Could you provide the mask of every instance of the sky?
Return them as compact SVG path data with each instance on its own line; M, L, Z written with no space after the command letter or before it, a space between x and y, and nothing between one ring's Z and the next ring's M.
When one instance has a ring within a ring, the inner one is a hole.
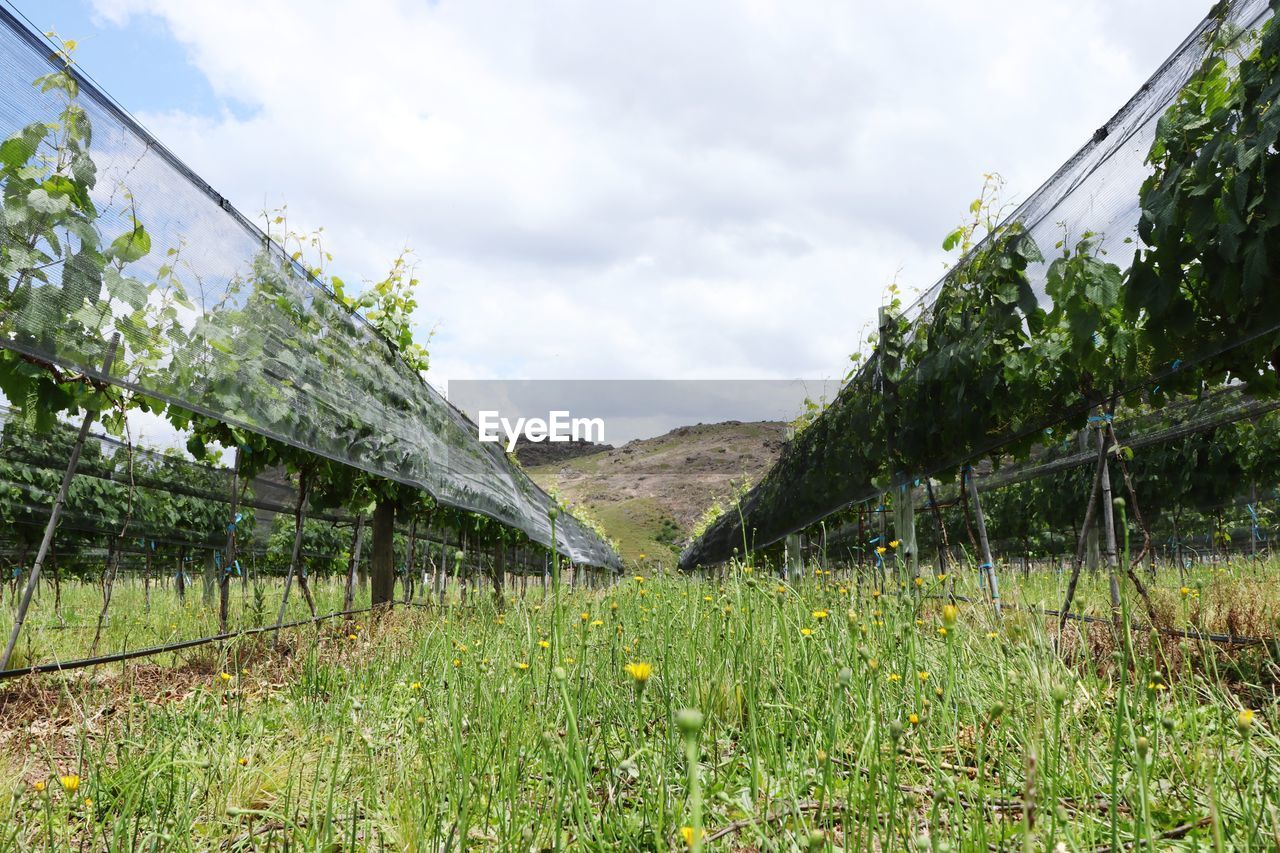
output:
M894 280L908 292L931 285L944 269L941 237L960 221L988 171L1003 174L1010 203L1025 198L1128 99L1210 8L1203 0L994 0L982 4L688 0L640 4L555 0L539 3L294 0L8 0L40 27L79 41L78 64L211 185L251 217L287 202L294 227L324 227L336 271L350 283L378 279L401 248L414 249L422 285L416 322L422 339L432 332L430 381L442 388L449 379L838 379Z

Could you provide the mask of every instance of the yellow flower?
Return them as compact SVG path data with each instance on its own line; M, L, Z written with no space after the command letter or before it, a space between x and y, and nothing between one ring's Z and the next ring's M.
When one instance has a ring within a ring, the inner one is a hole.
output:
M894 683L901 681L901 676L897 673L891 673L887 675L887 681Z
M644 685L651 677L653 670L652 666L648 663L642 662L633 662L625 665L624 669L632 678L637 685Z
M842 595L847 593L847 588L843 586L841 586L838 590L839 594L843 594Z
M528 670L530 665L526 662L521 661L515 664L515 668L522 671L524 670Z
M884 555L888 550L883 546L877 546L876 553L880 555Z
M784 594L786 591L786 587L780 584L776 588L776 594Z
M1179 592L1184 597L1188 596L1191 592L1191 588L1185 586L1181 586Z
M681 836L687 847L691 848L694 846L695 836L695 830L690 826L683 826L680 830ZM699 834L701 835L705 835L705 831Z
M897 549L901 543L896 539L889 542L889 547L893 549Z
M923 579L919 577L915 577L914 582L917 587L921 587L923 584Z
M949 627L955 624L959 612L957 607L952 604L945 604L942 609L941 614L944 624Z
M634 579L636 583L643 583L645 580L644 576L640 575L635 575Z
M219 678L224 682L228 682L233 678L230 674L224 671L219 674Z
M938 631L939 634L944 637L947 636L948 632L947 628L944 626L939 626Z
M828 618L829 614L827 610L823 609L819 609L812 612L812 616L814 619L821 620Z
M549 649L550 645L549 641L545 640L538 640L538 646L543 649Z
M416 725L421 726L425 725L426 720L425 716L420 715L415 718Z
M877 589L872 591L872 597L877 600L881 595L881 591Z
M93 807L93 802L92 798L85 798L83 801L83 805L87 808Z
M593 627L598 627L603 625L604 623L601 619L596 619L589 624Z
M1237 729L1242 733L1247 733L1255 726L1255 712L1249 709L1245 709L1239 712L1236 722Z
M807 637L812 635L813 633L812 629L806 627L801 629L801 634Z
M33 785L34 790L38 793L41 793L45 791L47 786L45 781L36 781Z
M929 671L918 671L918 678L921 682L925 682L929 679L930 675Z
M81 780L79 776L74 774L60 776L60 782L63 789L68 793L75 793L79 787Z
M572 657L565 657L565 663L569 665L576 663L576 658Z
M986 635L988 639L997 639L999 636L998 632L994 631L989 631Z
M934 577L940 582L945 581L947 577L947 573L939 573Z
M868 668L874 671L878 670L880 663L877 658L870 658L867 663Z
M911 725L915 725L919 724L920 720L919 716L914 713L908 714L908 721Z
M453 666L456 668L460 667L462 663L460 659L456 658L452 661Z
M707 595L702 599L706 602L712 602L713 600L713 596L709 595Z
M249 760L245 757L240 757L238 760L238 764L243 767L243 766L247 766Z
M415 681L410 684L410 689L415 691L420 690L422 686L420 682Z
M354 641L358 639L358 635L354 633L352 633L348 635L348 639L352 641Z

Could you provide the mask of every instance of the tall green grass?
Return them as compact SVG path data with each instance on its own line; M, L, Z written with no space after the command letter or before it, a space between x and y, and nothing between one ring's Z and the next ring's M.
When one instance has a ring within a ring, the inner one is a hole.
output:
M0 845L7 849L399 848L584 849L757 848L936 849L1092 847L1132 843L1154 849L1174 842L1270 850L1277 840L1276 666L1269 649L1232 651L1139 633L1117 644L1107 626L1071 627L1059 653L1051 621L1010 609L998 625L980 603L942 612L943 579L881 589L849 573L812 568L802 581L783 584L758 568L735 566L722 581L666 577L628 578L603 593L563 588L558 623L554 595L537 592L499 607L487 593L437 610L400 608L384 617L290 631L277 650L264 638L164 660L11 683L0 689ZM1259 585L1275 597L1277 564L1205 570L1195 590L1227 613L1235 595L1246 606ZM1170 572L1154 584L1172 619L1191 619L1194 600L1181 576ZM1052 600L1053 577L1005 575L1011 600ZM151 621L175 619L179 632L204 630L198 595L178 614L153 597ZM1085 608L1106 607L1104 579L1084 583ZM956 591L978 597L968 571Z

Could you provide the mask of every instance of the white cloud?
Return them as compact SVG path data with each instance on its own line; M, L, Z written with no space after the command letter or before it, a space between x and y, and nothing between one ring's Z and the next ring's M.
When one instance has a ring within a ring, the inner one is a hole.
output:
M251 116L142 115L145 125L246 213L287 200L295 218L325 226L343 274L371 278L406 243L422 255L422 330L435 326L433 381L469 377L561 378L839 376L890 279L925 288L941 271L940 237L961 215L986 171L1002 171L1016 196L1024 198L1128 98L1207 10L1204 2L1027 2L874 4L829 2L538 3L293 0L193 3L176 0L94 0L100 15L119 26L144 13L162 18L219 94L254 108Z

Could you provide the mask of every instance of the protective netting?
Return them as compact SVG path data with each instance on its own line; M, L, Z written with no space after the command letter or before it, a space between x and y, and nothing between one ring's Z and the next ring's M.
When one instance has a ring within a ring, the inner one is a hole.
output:
M58 529L66 551L80 553L114 540L114 547L135 548L142 554L145 544L184 548L192 555L224 549L233 485L232 471L192 461L181 454L126 443L103 434L89 433ZM76 438L76 428L63 423L46 432L32 431L8 408L0 405L0 549L8 547L11 557L32 549L49 517L66 463L66 449ZM269 539L279 518L292 529L298 498L297 487L282 470L274 470L234 481L237 497L237 551L245 554L267 554ZM446 551L463 551L463 571L482 566L484 554L494 547L430 517L417 524L399 521L396 533L417 539L417 556L440 564ZM342 509L315 509L305 506L306 522L342 527L348 548L357 518ZM508 560L507 572L541 574L546 568L545 560ZM303 558L335 556L303 549Z
M39 81L66 65L48 43L0 7L0 154L15 177L5 184L5 226L0 255L0 345L71 371L80 372L430 493L442 504L486 515L550 546L549 496L507 459L498 446L479 443L474 425L422 380L363 319L345 308L281 249L72 67L78 92ZM578 563L616 567L618 558L592 531L563 513L556 529L557 548ZM109 339L117 331L123 335L122 350L108 376L100 372Z
M1159 123L1212 55L1235 68L1251 50L1275 50L1274 34L1260 48L1258 34L1273 12L1264 0L1218 4L1141 89L1079 151L915 303L882 318L881 343L826 410L791 442L765 478L684 551L680 564L686 568L725 561L736 551L765 547L848 506L868 500L892 486L944 471L1011 445L1024 452L1052 425L1080 425L1091 410L1117 392L1176 378L1179 369L1209 361L1245 342L1275 339L1279 327L1266 316L1244 331L1224 327L1216 337L1182 335L1189 347L1166 360L1125 365L1124 386L1081 390L1090 378L1084 366L1060 383L1062 390L1021 406L1014 387L1035 387L1037 366L1017 363L1016 352L1036 342L1051 353L1050 331L1042 331L1046 309L1072 284L1062 279L1081 270L1055 263L1067 252L1088 264L1098 290L1081 292L1075 314L1093 323L1117 302L1124 308L1125 270L1133 259L1144 214L1141 198L1154 168L1149 162ZM995 345L1017 342L1007 350L1016 354L992 369L966 347L965 336ZM949 441L938 440L931 410L951 412ZM1050 361L1087 363L1066 339ZM1133 347L1124 355L1119 337L1106 341L1119 360L1136 360ZM929 357L903 368L903 354L914 348ZM980 277L992 310L986 311L974 297ZM896 395L908 388L917 407L908 411ZM1274 156L1242 148L1240 158ZM1163 317L1181 333L1182 317Z

